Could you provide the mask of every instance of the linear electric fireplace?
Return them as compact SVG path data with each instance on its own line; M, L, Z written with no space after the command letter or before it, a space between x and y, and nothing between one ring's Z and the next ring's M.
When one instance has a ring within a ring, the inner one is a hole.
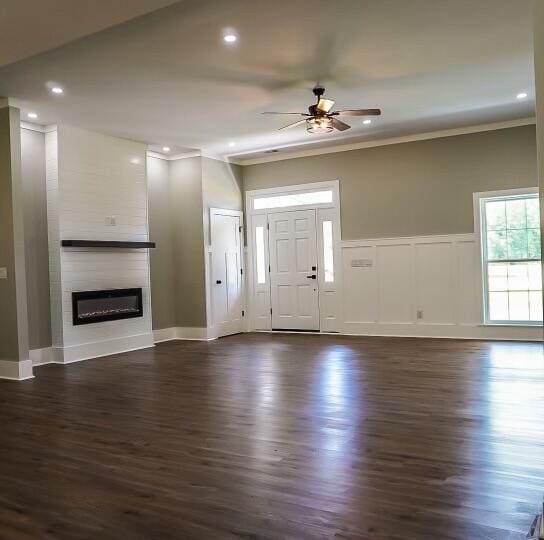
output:
M143 317L142 294L142 288L126 289L76 292L72 292L73 324L78 325L130 318Z

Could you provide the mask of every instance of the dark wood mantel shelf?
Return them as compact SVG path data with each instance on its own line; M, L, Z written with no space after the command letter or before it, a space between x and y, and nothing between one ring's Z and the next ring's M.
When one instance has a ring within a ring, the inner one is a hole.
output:
M112 241L90 240L76 240L71 239L67 240L62 240L60 244L64 247L74 247L97 248L124 248L128 249L147 248L155 248L156 246L155 242L124 241Z

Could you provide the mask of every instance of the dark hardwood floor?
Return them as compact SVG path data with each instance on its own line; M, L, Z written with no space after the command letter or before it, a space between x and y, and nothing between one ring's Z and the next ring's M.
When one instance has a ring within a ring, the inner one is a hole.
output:
M541 344L306 335L245 334L210 342L169 342L150 349L70 365L38 367L35 380L19 383L0 380L0 539L32 539L124 540L139 539L399 539L517 540L524 538L541 502L544 489L544 362Z

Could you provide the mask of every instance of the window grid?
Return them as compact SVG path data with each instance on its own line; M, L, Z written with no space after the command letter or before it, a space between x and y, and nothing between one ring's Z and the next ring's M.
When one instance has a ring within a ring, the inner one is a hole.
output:
M484 271L485 299L485 322L492 324L537 324L542 322L542 283L541 264L539 202L537 195L518 195L486 198L481 199L480 206Z

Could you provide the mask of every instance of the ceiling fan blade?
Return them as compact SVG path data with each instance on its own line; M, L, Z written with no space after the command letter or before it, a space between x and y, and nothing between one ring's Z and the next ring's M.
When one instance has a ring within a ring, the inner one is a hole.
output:
M318 103L317 105L317 109L322 112L327 113L331 110L335 103L335 101L330 99L320 98Z
M381 109L355 109L353 110L344 110L336 111L330 114L336 115L351 116L377 116L381 115Z
M304 123L308 120L304 119L298 121L279 128L279 130L289 129L295 127Z
M335 118L332 118L332 124L334 128L340 131L344 131L349 129L352 127L347 124Z
M270 111L266 111L261 113L262 114L281 115L291 115L310 116L306 113L296 112L278 112Z

